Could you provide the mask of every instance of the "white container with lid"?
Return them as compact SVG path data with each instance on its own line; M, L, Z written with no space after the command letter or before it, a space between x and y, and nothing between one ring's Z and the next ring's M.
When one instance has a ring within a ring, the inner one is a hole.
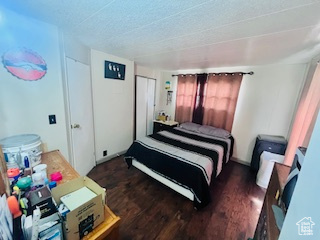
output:
M22 135L17 135L5 138L0 140L0 144L3 150L4 155L8 168L15 168L13 167L23 168L25 167L24 160L27 156L29 163L29 167L33 167L37 165L41 162L41 153L42 153L40 145L41 145L41 140L39 135L33 134L20 134Z
M256 177L256 184L263 188L267 188L269 183L274 165L275 162L279 163L283 163L284 159L284 155L276 154L270 152L264 151L263 151L260 157L260 165L259 170Z
M47 165L45 164L40 164L38 165L34 167L33 166L33 171L37 173L41 173L43 175L43 179L47 178Z

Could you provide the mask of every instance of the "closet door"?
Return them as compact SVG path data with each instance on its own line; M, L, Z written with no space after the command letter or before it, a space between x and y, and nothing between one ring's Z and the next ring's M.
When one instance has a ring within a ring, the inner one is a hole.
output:
M136 139L140 139L145 136L147 135L147 112L148 92L148 79L143 77L137 76L136 77L136 94L135 98L136 102L136 113L135 111L136 117Z
M154 79L148 79L148 93L147 112L147 135L149 135L153 133L153 122L154 118L155 100L155 92L156 80Z

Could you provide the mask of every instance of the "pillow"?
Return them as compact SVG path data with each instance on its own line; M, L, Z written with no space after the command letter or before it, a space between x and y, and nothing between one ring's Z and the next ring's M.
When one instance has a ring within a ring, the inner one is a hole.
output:
M216 128L211 126L205 125L204 125L199 128L199 132L207 135L220 137L221 138L226 138L230 137L231 133L226 130L220 128Z
M199 132L199 129L201 126L202 125L190 122L188 122L180 124L180 127L186 130L192 131L195 132Z

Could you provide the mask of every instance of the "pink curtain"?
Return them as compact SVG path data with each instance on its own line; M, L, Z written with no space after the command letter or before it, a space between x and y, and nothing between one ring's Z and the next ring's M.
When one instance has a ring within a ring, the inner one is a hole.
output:
M175 120L180 123L189 122L193 121L192 120L193 111L194 107L195 96L197 88L197 84L196 75L178 75L178 83L177 88L176 103Z
M210 74L208 78L206 93L206 95L204 98L204 113L203 124L225 129L231 132L238 96L239 91L243 75L241 73L225 74Z
M307 147L311 136L320 105L320 66L318 65L314 74L310 81L306 82L302 93L293 125L287 148L285 155L284 164L291 166L292 164L297 147L302 146Z

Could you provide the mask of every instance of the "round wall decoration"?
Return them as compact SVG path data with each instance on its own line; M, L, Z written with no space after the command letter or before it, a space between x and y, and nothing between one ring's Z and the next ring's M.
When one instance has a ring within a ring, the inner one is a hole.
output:
M14 76L21 79L29 81L33 81L41 79L45 75L47 71L47 64L41 56L35 52L31 50L23 48L18 48L20 49L11 50L3 54L2 58L4 67Z

